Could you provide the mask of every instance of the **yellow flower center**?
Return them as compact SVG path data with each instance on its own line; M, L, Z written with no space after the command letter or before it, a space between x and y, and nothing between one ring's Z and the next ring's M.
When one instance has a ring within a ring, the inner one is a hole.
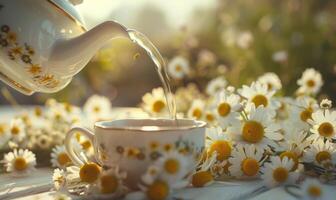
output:
M27 163L25 158L21 157L17 157L14 162L14 168L19 171L25 170L28 166L28 163Z
M252 100L252 101L255 105L257 107L261 105L264 105L262 106L267 107L268 103L268 100L266 96L260 94L255 96L254 96Z
M309 187L307 191L309 195L310 196L316 198L320 197L322 195L322 191L320 187L313 185Z
M101 111L101 107L97 105L98 106L94 106L93 109L93 110L95 113L99 113Z
M168 184L162 181L156 181L151 185L149 186L146 193L149 200L162 200L166 199L169 194L169 188Z
M157 113L161 112L161 110L165 107L165 103L161 100L158 100L154 102L152 106L152 110Z
M110 193L114 193L117 189L119 184L118 182L118 178L112 175L105 175L100 178L101 192L105 194Z
M310 107L306 109L300 113L300 117L302 121L307 122L307 120L312 118L312 114L313 112L312 107L311 109Z
M318 163L322 163L322 162L327 160L331 160L331 154L327 151L321 151L317 153L315 157L315 158Z
M276 168L273 172L273 179L279 183L282 183L286 181L288 177L288 173L287 169L286 169L282 167L278 167L280 168Z
M62 152L64 153L60 153L57 158L58 163L62 166L65 166L71 163L71 161L68 155L66 154L68 153Z
M192 185L195 187L202 187L209 183L213 181L214 179L212 175L209 171L200 171L193 174L192 179Z
M164 164L164 167L165 171L169 173L170 174L175 174L179 171L180 167L180 164L178 160L174 159L170 158L172 159L167 159Z
M222 161L226 159L228 159L231 154L231 152L232 148L229 142L224 140L219 140L212 143L209 149L209 152L210 156L213 152L217 152L217 160Z
M11 134L14 135L18 135L20 131L20 130L17 126L13 126L11 129Z
M34 112L36 116L40 117L42 114L42 109L39 107L35 107L35 108Z
M206 120L209 122L213 122L215 119L213 114L209 113L207 114L206 115Z
M264 130L263 126L258 122L256 121L246 121L243 127L242 134L243 139L248 142L253 143L257 143L261 141L263 139L264 135Z
M177 72L181 72L182 70L182 69L181 65L176 65L175 69Z
M200 119L202 115L202 111L198 108L197 108L193 110L192 115L194 118L199 119Z
M318 131L320 135L325 137L329 137L333 135L334 131L333 125L328 122L325 122L321 124L320 125L318 129Z
M242 168L243 173L248 176L255 176L259 171L259 166L260 168L258 161L252 158L248 158L244 159L241 166Z
M218 106L217 110L220 116L224 117L228 115L229 114L231 110L231 106L227 103L222 103Z
M294 163L294 164L291 170L292 171L296 170L298 168L299 160L297 155L293 152L289 151L286 151L280 154L280 158L283 159L284 157L288 157L287 158L292 160Z
M314 80L311 79L306 82L307 86L311 88L315 86L316 84Z
M79 173L81 181L89 183L92 183L96 181L97 180L100 173L100 168L97 164L93 163L86 163L80 168L80 172Z

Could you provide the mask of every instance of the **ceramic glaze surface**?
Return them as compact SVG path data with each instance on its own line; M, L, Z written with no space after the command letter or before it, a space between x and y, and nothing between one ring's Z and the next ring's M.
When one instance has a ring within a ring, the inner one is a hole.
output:
M80 165L84 162L77 156L72 147L70 142L73 134L80 132L87 136L91 140L94 145L96 160L103 166L111 167L117 165L122 169L126 171L128 175L127 182L130 187L136 187L135 183L139 181L141 176L146 170L148 166L160 157L163 153L167 153L171 151L177 151L183 153L192 155L196 160L204 149L205 139L205 122L201 122L187 119L184 120L180 119L177 120L178 126L176 126L175 120L160 119L152 120L154 119L132 120L119 120L108 122L97 122L95 126L94 132L89 131L78 127L71 130L67 135L65 142L68 154L74 163ZM145 130L140 125L158 127L158 129Z
M15 89L25 94L29 95L35 92L40 92L49 93L56 92L62 89L71 81L72 77L80 71L97 51L102 46L109 40L122 35L127 35L126 29L118 23L112 21L104 23L88 31L86 31L80 16L72 5L66 0L45 0L41 1L31 0L0 0L0 79Z

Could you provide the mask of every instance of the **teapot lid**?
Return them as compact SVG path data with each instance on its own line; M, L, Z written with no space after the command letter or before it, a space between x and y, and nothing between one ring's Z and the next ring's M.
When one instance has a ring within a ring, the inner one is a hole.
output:
M84 21L81 16L77 11L73 5L72 4L72 3L67 0L47 0L51 3L59 9L60 9L65 12L65 14L73 20L85 30L86 30Z

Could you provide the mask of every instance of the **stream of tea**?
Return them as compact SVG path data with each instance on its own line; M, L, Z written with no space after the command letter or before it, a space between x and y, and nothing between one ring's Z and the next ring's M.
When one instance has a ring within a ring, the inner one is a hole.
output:
M161 80L163 87L166 101L170 115L171 119L176 119L176 106L175 99L171 91L170 84L169 76L168 76L166 68L166 64L162 56L158 50L154 45L146 36L139 32L135 30L127 30L128 33L131 40L138 45L144 49L153 61L156 67L156 70Z

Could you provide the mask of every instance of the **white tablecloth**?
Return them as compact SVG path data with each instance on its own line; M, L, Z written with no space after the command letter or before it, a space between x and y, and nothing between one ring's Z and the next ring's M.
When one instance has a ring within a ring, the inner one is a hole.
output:
M202 188L189 188L181 190L177 192L176 196L186 199L205 200L209 200L230 199L238 195L241 195L260 187L260 180L255 181L251 181L237 182L234 181L226 183L215 183L210 186ZM48 168L41 168L32 173L29 177L21 178L14 178L6 174L0 175L0 195L8 193L8 188L12 188L9 193L14 192L20 191L38 186L52 183L52 169ZM278 187L265 192L259 195L252 198L254 200L295 200L295 198L288 194L282 187ZM42 199L44 200L53 199L53 192L48 191L37 194L14 199L27 200L33 200ZM326 186L331 193L332 190L332 186ZM74 199L78 199L76 196ZM15 184L12 186L10 185Z

